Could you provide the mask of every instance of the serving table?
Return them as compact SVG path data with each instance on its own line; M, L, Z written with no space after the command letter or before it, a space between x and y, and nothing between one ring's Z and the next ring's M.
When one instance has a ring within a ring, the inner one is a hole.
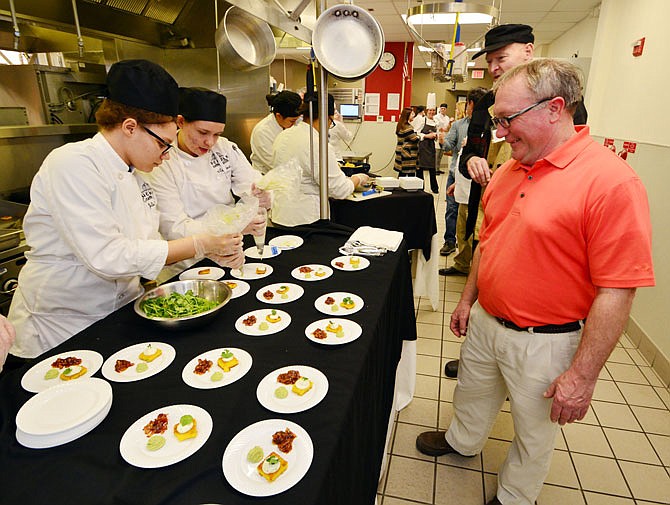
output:
M253 504L374 504L393 400L396 371L404 341L416 339L410 267L405 243L394 253L372 258L369 268L352 272L335 270L332 276L317 282L302 282L291 277L290 272L302 264L330 264L349 234L332 227L293 228L292 233L303 237L305 245L265 261L275 269L268 278L248 281L252 289L244 296L231 300L212 323L194 330L170 332L139 318L128 304L34 361L69 350L86 349L97 351L106 359L120 349L146 341L167 342L176 349L176 358L166 370L144 380L126 383L112 382L113 404L106 419L90 433L70 443L47 449L27 449L15 440L15 416L22 405L33 395L21 389L20 382L29 365L0 374L0 455L2 503L48 504L65 500L85 504ZM238 492L227 482L222 471L222 456L230 440L245 427L262 420L282 418L299 424L310 436L314 445L313 462L304 477L293 487L280 494L256 499ZM118 447L125 430L139 418L156 409L175 404L192 404L207 410L213 419L213 432L202 448L185 460L163 468L139 469L123 461ZM278 414L265 409L256 398L256 386L269 372L287 365L306 365L320 370L327 378L330 386L324 399L308 411L291 414ZM324 317L313 304L321 294L345 290L361 297L365 304L362 310L348 317L362 326L362 336L347 345L324 346L306 339L305 328L312 322ZM202 390L188 387L181 378L182 369L192 358L208 350L223 347L244 348L254 359L250 371L236 382L217 389ZM301 299L276 307L289 313L292 319L288 328L278 333L261 337L246 336L234 330L235 319L251 310L269 307L255 298L257 289L276 282L297 282L305 289ZM284 232L269 228L268 240ZM228 271L224 279L233 280ZM209 259L199 265L210 265Z
M330 199L331 221L354 228L369 226L403 232L409 250L420 250L424 254L416 254L417 271L415 276L414 295L419 296L428 296L435 311L439 304L439 282L438 271L440 240L437 234L437 228L434 199L432 195L422 190L408 191L399 188L391 191L390 195L358 201Z

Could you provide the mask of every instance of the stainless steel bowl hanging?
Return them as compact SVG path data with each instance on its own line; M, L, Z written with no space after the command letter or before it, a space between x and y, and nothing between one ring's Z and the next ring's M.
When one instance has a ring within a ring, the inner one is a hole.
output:
M272 31L267 23L237 7L233 6L227 9L215 33L215 41L217 49L226 64L235 69L245 71L269 65L274 60L276 53L276 44Z
M384 36L381 27L375 18L365 10L354 5L340 4L326 9L318 18L313 30L312 43L315 55L320 64L331 74L343 80L358 80L364 77L374 70L380 60L384 47Z

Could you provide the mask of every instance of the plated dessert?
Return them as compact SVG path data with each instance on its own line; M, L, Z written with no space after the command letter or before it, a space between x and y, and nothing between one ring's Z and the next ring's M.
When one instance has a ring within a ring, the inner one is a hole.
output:
M350 292L331 292L323 295L316 299L314 304L316 309L327 315L338 316L346 316L360 311L364 306L364 302L362 298Z
M362 329L359 324L351 320L336 318L319 320L312 323L306 328L305 333L308 339L321 344L330 345L339 345L351 342L360 337L362 333Z
M276 309L261 309L249 312L239 317L235 324L235 328L242 333L247 335L260 336L276 333L286 328L291 323L291 318L289 314L283 311Z
M182 371L182 378L187 385L199 389L212 389L229 385L241 378L250 370L253 361L251 355L243 349L230 347L210 350L195 357L186 364Z
M293 365L284 367L271 372L260 381L256 392L259 403L269 410L281 413L294 413L304 411L318 404L325 396L328 390L328 381L325 375L317 369L304 365Z
M103 362L103 358L98 352L87 350L76 350L49 357L36 364L25 373L21 381L22 387L30 392L40 392L62 383L90 377L99 370Z
M299 285L291 283L277 283L265 286L257 291L256 298L264 303L275 304L289 303L298 299L304 294L304 289Z

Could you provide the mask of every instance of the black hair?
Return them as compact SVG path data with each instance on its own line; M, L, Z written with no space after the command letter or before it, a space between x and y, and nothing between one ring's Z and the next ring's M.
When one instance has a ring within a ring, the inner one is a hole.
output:
M265 97L273 113L278 113L285 118L301 116L300 108L302 103L302 98L296 93L289 91L283 91L275 95L269 95Z

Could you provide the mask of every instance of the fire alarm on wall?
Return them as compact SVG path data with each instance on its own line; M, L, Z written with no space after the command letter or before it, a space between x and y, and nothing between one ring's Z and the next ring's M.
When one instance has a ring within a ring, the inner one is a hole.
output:
M642 55L645 41L644 37L637 40L633 43L633 53L632 51L633 56L637 57Z

